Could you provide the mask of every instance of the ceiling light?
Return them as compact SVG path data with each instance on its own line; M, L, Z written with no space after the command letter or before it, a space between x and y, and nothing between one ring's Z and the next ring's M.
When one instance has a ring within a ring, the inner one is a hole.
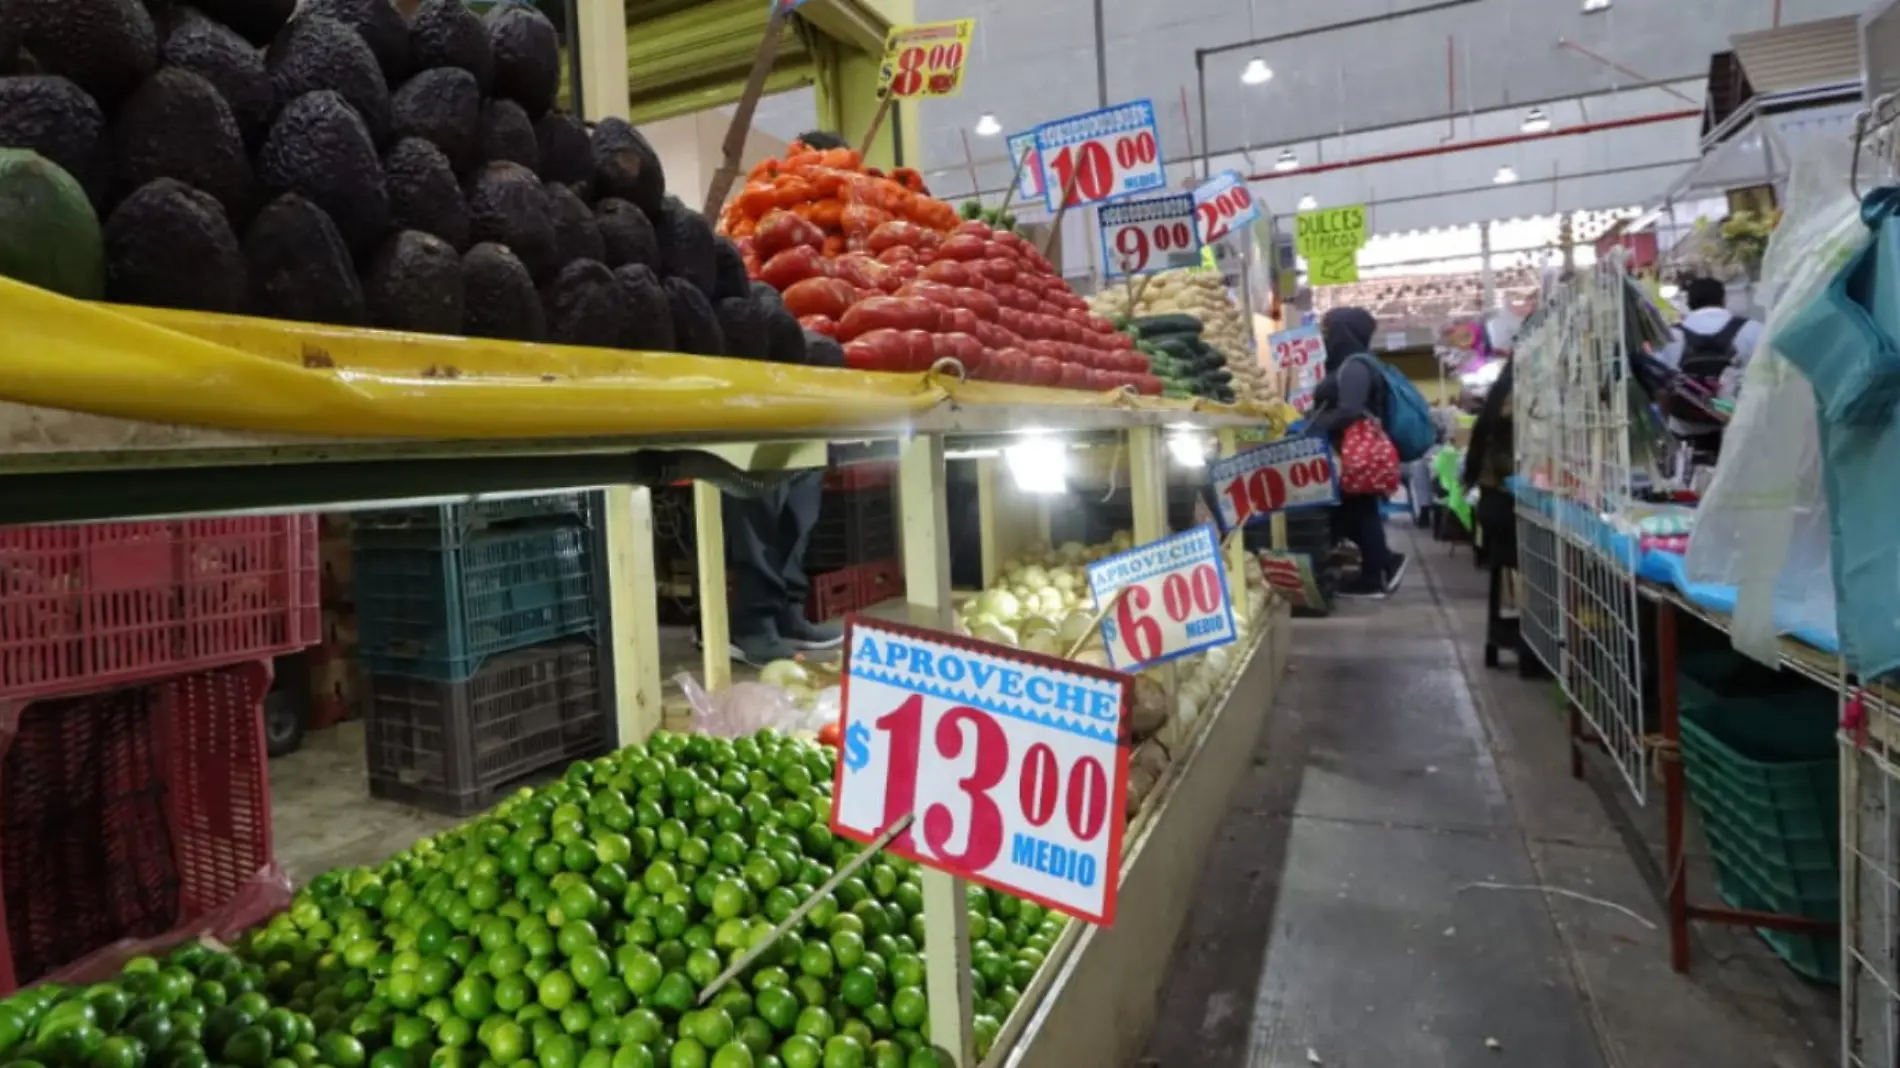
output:
M1066 478L1068 461L1067 448L1062 440L1050 437L1037 436L1024 439L1004 448L1005 464L1018 490L1032 494L1058 494L1067 490Z
M1612 5L1612 0L1582 0L1582 10L1584 14L1598 13L1609 9Z
M1269 82L1273 77L1273 71L1262 58L1254 57L1248 63L1244 69L1241 78L1243 83L1249 85L1260 85Z
M1317 208L1317 201L1312 195L1308 194L1301 197L1297 205L1298 210L1307 211Z
M1191 468L1206 467L1209 443L1206 438L1197 432L1171 433L1166 440L1168 449L1175 463L1181 466Z
M993 113L985 112L979 119L974 128L975 132L981 136L994 136L1001 132L1002 128L1000 122Z
M1495 184L1509 184L1518 181L1518 175L1510 165L1501 165L1492 179Z
M1531 108L1526 114L1520 128L1526 133L1542 133L1548 131L1552 125L1551 121L1547 114L1538 108Z
M1273 168L1277 171L1284 172L1298 168L1300 164L1298 158L1290 148L1282 151L1276 160Z

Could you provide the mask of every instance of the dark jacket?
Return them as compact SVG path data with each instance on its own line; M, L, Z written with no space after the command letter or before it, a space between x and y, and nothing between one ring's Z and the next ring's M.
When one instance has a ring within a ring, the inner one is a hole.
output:
M1464 486L1495 490L1503 490L1505 480L1514 470L1514 437L1512 393L1514 362L1507 362L1487 393L1479 414L1474 424L1461 475Z
M1307 432L1315 436L1324 435L1337 444L1346 429L1367 414L1383 411L1385 384L1374 362L1367 360L1349 360L1352 355L1369 354L1378 323L1370 311L1357 307L1342 307L1326 312L1321 321L1322 337L1326 353L1325 376L1315 389L1313 407L1307 421Z

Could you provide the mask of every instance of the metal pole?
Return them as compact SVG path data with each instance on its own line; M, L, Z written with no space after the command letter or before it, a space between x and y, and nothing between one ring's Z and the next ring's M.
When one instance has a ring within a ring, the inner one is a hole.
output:
M1207 95L1205 79L1205 51L1197 49L1195 55L1201 136L1200 140L1202 157L1201 174L1203 182L1211 177L1211 143L1209 139L1209 130L1207 106Z
M1108 108L1108 92L1105 29L1104 0L1093 0L1093 26L1098 88L1098 108Z

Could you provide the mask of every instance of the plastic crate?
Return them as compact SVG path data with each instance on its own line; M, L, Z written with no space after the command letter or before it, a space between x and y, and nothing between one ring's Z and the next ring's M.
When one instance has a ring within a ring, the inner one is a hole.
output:
M270 808L261 704L272 680L270 661L257 661L84 696L37 701L20 709L0 756L0 995L121 938L154 936L225 905L272 857Z
M596 650L585 642L564 642L497 656L465 682L433 682L396 676L371 677L366 736L371 795L460 817L486 808L523 777L573 759L594 755L607 746Z
M359 656L366 672L452 682L470 679L489 657L558 638L590 632L596 623L591 591L590 531L575 526L508 532L486 532L470 536L463 545L448 544L453 532L437 529L404 531L359 527L352 533L358 594Z
M450 534L455 541L480 533L535 525L586 524L589 520L588 494L569 493L473 502L475 503L378 510L360 513L353 517L353 526L379 530L438 530Z
M818 571L831 571L893 556L896 552L897 518L894 495L888 488L825 492L818 520L808 542L804 563L807 568Z
M807 601L807 617L814 622L823 622L837 619L864 606L859 603L861 588L860 568L852 567L817 575L811 581L810 594Z
M858 610L867 609L886 600L903 596L905 585L901 564L895 559L885 559L861 565L857 570L859 575Z
M897 465L893 460L844 465L827 469L823 479L826 490L857 491L892 487L895 481Z
M315 516L303 515L132 523L0 527L0 700L27 700L87 693L295 651L318 640L320 599Z

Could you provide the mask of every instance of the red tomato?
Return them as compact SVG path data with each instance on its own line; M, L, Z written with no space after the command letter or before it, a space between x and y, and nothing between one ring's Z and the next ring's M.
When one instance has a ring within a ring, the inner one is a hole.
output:
M859 370L889 372L901 372L909 369L910 345L902 331L886 328L868 332L847 342L844 347L847 367Z
M930 302L913 298L874 296L859 301L848 309L839 323L839 336L841 340L851 340L866 333L882 329L903 330L933 330L937 327L938 311Z
M907 352L905 369L912 371L924 371L931 367L935 358L935 333L921 329L911 329L903 332Z
M835 320L825 315L811 315L798 318L800 326L804 329L835 339L837 334L837 324Z
M886 291L887 284L893 290L897 284L890 268L864 253L852 252L836 257L831 263L831 272L833 276L848 282L862 290Z
M1090 370L1079 365L1071 363L1062 365L1057 384L1060 388L1075 389L1085 389L1090 387Z
M945 309L944 313L940 318L943 322L944 329L975 337L982 322L973 310L960 306Z
M858 297L855 288L844 281L830 278L807 278L782 291L782 299L788 311L800 319L810 316L822 316L834 320L841 318Z
M967 220L960 224L953 233L957 236L975 236L988 240L995 232L990 225L980 220Z
M1058 385L1062 378L1064 365L1058 359L1045 355L1034 355L1029 362L1029 374L1027 380L1029 384L1052 387Z
M879 262L895 268L904 264L915 264L917 260L917 252L915 248L904 245L895 245L884 249L877 253L876 257Z
M893 220L879 225L869 235L867 244L870 251L875 254L896 247L917 248L922 228L913 223L901 220Z
M974 312L981 319L992 322L998 321L1000 306L995 297L980 290L966 287L956 290L956 296L960 304Z
M939 260L923 268L920 274L921 278L951 286L962 287L970 285L972 272L961 263L954 260Z
M769 260L780 252L796 247L822 248L825 235L816 225L791 212L774 208L762 218L750 239L756 252L762 260Z
M962 261L971 261L984 259L985 243L982 238L971 234L960 233L945 240L938 252L940 257Z
M837 720L825 724L818 732L816 738L818 744L835 749L841 748L842 740L842 726Z
M999 257L991 257L978 262L976 266L983 276L993 283L1004 284L1013 284L1016 280L1018 272L1015 263L1008 259Z
M805 245L798 245L779 252L765 261L760 271L760 279L782 293L798 283L810 279L823 277L827 274L824 262L818 250Z

